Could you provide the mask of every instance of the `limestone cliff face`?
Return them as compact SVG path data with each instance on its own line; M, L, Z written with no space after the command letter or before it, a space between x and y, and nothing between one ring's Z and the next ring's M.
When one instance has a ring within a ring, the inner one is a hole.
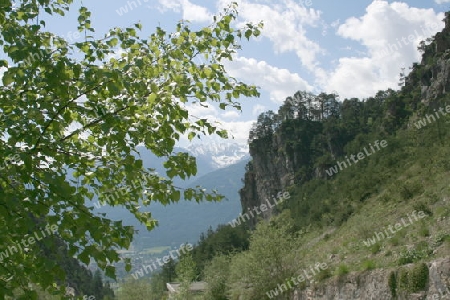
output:
M265 141L265 145L262 145L250 147L250 154L253 160L249 163L244 180L244 187L240 190L241 204L244 212L259 206L267 200L273 205L274 203L272 196L276 196L278 192L285 191L285 188L293 184L293 176L295 167L284 151L279 150L285 148L283 139L278 135L274 135L270 141ZM262 213L262 218L268 218L273 214L276 207ZM249 220L249 226L254 226L257 220L253 218Z
M422 80L422 101L427 104L431 103L435 99L446 93L450 93L450 48L443 53L443 54L437 61L434 65L426 67L426 75Z
M424 53L421 63L424 67L421 78L422 94L422 101L426 104L430 104L435 99L446 93L450 92L450 13L446 13L446 17L445 21L446 25L442 32L437 33L432 43Z
M366 299L389 300L394 299L391 293L388 283L389 274L396 269L378 269L373 271L357 274L352 273L340 278L330 280L321 284L311 286L301 291L296 291L293 300L361 300ZM398 291L396 300L401 300L450 299L450 281L449 277L450 271L450 257L439 259L427 264L429 269L429 280L426 288L424 291L413 293Z

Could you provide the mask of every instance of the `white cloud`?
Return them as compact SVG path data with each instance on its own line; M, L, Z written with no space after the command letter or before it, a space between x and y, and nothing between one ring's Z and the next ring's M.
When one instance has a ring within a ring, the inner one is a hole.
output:
M435 1L437 4L450 3L450 0L435 0Z
M201 22L212 21L212 14L208 10L208 9L202 6L191 3L189 0L159 0L160 5L159 9L162 13L168 10L171 10L177 13L182 13L182 17L184 20L188 20L192 22Z
M183 19L195 21L199 22L203 22L212 21L213 17L211 13L209 12L207 8L191 3L187 0L183 0L185 1L182 1L183 5Z
M312 88L309 84L296 73L292 73L288 70L275 67L268 64L264 61L258 61L252 58L239 57L235 57L232 62L226 62L225 66L227 73L234 77L243 79L245 82L259 86L270 93L270 100L276 103L281 103L289 96L298 90L311 90Z
M303 5L301 1L288 0L270 1L269 4L254 3L246 0L238 0L239 10L240 26L248 22L259 23L262 19L264 22L264 27L261 33L261 36L269 39L273 44L274 49L276 53L294 52L297 56L302 64L309 69L314 69L317 64L316 56L323 52L319 45L306 37L306 27L316 27L322 24L320 17L320 12L312 8L308 8ZM230 1L224 0L218 0L218 7L224 7Z
M240 144L247 144L247 141L249 136L249 132L254 121L238 121L234 122L229 122L223 123L223 128L224 128L229 132L230 142L234 142Z
M197 118L202 118L206 117L211 118L216 118L218 115L218 109L215 108L212 104L208 103L202 103L196 102L198 103L192 103L188 105L184 106L188 109L189 115L193 116Z
M240 117L241 115L240 113L234 110L228 110L230 111L225 111L225 112L221 114L221 117L229 119L236 119Z
M184 106L188 109L192 121L194 121L198 118L203 118L208 119L209 122L214 123L213 125L220 129L224 129L228 131L230 139L229 142L241 144L246 144L248 137L250 129L254 121L227 121L223 118L235 117L236 113L239 118L239 113L233 110L227 111L223 114L219 114L220 110L211 105L202 106L198 103L192 103ZM203 135L202 140L206 141L211 140L217 140L217 138L209 136L205 137ZM181 144L186 144L188 140L186 135L182 138ZM221 140L221 142L226 142L226 140Z
M442 20L444 16L442 13L437 14L431 9L422 9L410 7L405 3L395 2L390 4L386 1L375 1L366 8L366 14L359 18L353 17L346 20L338 29L337 34L342 37L360 42L368 50L363 56L341 57L334 70L330 72L317 72L322 86L327 90L336 90L343 97L368 97L374 95L379 89L398 88L399 74L402 68L407 68L420 59L420 55L417 49L419 42L433 35L444 26Z

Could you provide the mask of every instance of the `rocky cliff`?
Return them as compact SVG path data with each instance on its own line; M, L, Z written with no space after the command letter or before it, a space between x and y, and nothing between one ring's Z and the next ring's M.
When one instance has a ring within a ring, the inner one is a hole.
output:
M279 129L263 138L253 141L249 147L252 160L248 165L244 180L244 187L240 190L241 204L244 212L258 206L267 201L274 204L273 197L276 197L279 192L286 192L287 187L303 182L312 178L314 171L312 167L312 156L309 152L309 148L315 137L321 132L323 125L318 122L296 119L291 119L282 124ZM263 218L268 218L277 211L278 207L276 206L263 213ZM253 218L248 221L250 226L255 225L257 219ZM296 128L300 130L292 130ZM303 151L299 150L301 147Z
M293 177L294 171L294 165L285 152L279 150L285 148L284 141L279 135L274 135L270 142L268 141L262 151L256 151L259 147L253 145L250 149L250 153L252 160L247 167L247 171L244 178L244 187L240 190L241 204L244 212L258 206L266 200L272 202L272 196L276 195L279 191L284 191L286 187L294 183ZM262 213L264 218L269 218L274 212L274 208ZM253 218L249 220L249 226L254 226L257 220Z
M422 59L421 64L423 66L421 82L422 90L422 101L426 104L432 103L434 99L446 93L450 92L450 13L446 13L446 17L445 21L446 25L442 32L437 33L432 43L427 47Z
M294 300L307 300L311 299L318 300L354 300L365 299L388 300L394 299L401 300L425 300L450 299L450 280L448 276L450 273L450 258L443 258L427 264L428 270L428 278L425 291L417 292L416 293L405 290L397 283L396 292L396 298L393 297L392 292L393 285L390 282L389 277L400 272L398 269L378 269L370 272L360 273L356 274L352 273L339 278L331 279L323 284L313 285L302 291L297 291ZM406 279L411 275L412 265L402 267Z

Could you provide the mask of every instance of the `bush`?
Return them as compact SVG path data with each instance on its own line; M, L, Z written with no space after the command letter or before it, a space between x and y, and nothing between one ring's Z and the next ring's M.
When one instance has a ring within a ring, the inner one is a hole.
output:
M417 182L410 182L412 183L407 183L403 184L400 190L400 196L401 196L403 200L408 200L419 194L423 192L423 187L421 183Z
M386 193L379 197L379 199L382 203L386 203L390 201L391 201L391 197Z
M349 270L347 265L343 264L341 264L337 269L337 275L340 276L344 275L349 273Z
M400 195L403 200L407 200L411 199L414 195L412 191L407 187L404 185L403 185L400 190Z
M422 211L426 214L430 216L434 215L433 214L430 208L423 202L418 202L420 203L416 203L413 205L413 209L417 211L417 212Z
M423 243L419 243L416 249L413 249L405 250L400 253L400 257L398 261L399 266L400 265L404 265L410 263L416 262L424 258L428 257L432 254L432 250L431 250L426 242L421 242Z
M430 236L430 232L428 228L425 223L422 223L420 228L419 231L419 235L423 237L427 237Z
M398 278L398 288L402 290L408 290L408 271L404 269L402 269L399 271Z
M392 271L389 276L388 279L388 285L391 292L392 297L395 299L397 296L397 278L395 272Z
M375 244L371 246L371 253L374 254L378 253L381 249L381 243L378 242L376 243Z
M414 293L419 291L423 291L426 290L427 284L428 286L429 276L429 271L428 267L425 263L421 263L413 268L409 277L409 291Z
M372 260L365 260L362 265L364 271L365 270L372 270L376 268L376 265L374 261Z
M444 241L450 237L450 236L447 232L443 231L440 231L440 232L436 234L431 243L431 246L434 248L436 248L440 246Z
M398 236L393 236L395 237L392 237L389 241L392 246L398 246L399 244L399 240Z
M403 269L399 269L397 281L395 283L393 282L395 275L390 274L390 276L388 279L388 283L392 293L393 289L397 287L401 290L411 293L415 293L421 291L426 291L429 280L429 271L428 267L425 263L421 263L416 265L410 270ZM395 291L396 295L398 293Z

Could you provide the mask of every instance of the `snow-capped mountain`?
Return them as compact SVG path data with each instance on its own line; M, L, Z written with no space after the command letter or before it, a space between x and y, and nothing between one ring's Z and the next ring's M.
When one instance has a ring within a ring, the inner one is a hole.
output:
M249 158L248 146L235 143L222 143L212 142L210 143L198 143L189 145L186 149L194 156L196 157L198 162L202 161L207 164L214 170L226 167L236 163L244 159Z

